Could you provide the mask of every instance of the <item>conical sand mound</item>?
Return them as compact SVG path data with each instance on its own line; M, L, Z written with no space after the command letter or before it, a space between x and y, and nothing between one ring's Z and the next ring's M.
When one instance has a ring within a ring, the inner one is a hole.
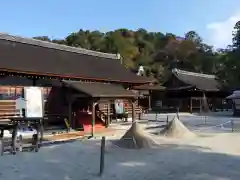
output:
M185 125L184 127L184 124L175 116L171 122L161 131L161 134L165 135L163 136L178 138L190 138L195 136L194 132L193 134Z
M117 143L118 146L124 148L136 149L147 148L151 148L157 145L151 138L147 133L142 130L141 129L137 123L136 123L131 126L131 127Z

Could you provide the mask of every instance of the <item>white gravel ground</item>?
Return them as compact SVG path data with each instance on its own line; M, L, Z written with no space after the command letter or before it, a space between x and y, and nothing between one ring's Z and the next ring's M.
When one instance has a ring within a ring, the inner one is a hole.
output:
M220 116L218 117L208 117L207 125L202 125L202 121L199 116L179 116L185 125L199 136L195 138L187 139L171 139L152 134L153 139L159 143L159 147L152 149L134 150L122 149L113 145L111 141L121 136L130 125L129 124L121 125L113 125L117 130L116 136L108 138L105 157L105 171L103 177L99 177L100 142L98 139L81 142L79 141L60 145L56 145L42 148L39 153L27 152L19 153L15 156L11 155L4 155L0 161L0 180L89 180L101 179L112 180L206 180L240 180L240 134L236 132L232 133L229 125L221 127L211 128L213 126L228 121L230 118ZM140 123L149 132L159 132L159 122ZM155 115L149 115L144 117L150 119ZM161 118L164 119L165 115Z

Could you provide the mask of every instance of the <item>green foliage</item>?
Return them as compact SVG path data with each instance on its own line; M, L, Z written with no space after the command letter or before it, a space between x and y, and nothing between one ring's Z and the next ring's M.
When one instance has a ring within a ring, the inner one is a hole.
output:
M143 65L146 71L146 76L153 76L161 82L163 82L167 80L171 74L171 68L180 68L186 70L210 74L216 74L227 84L237 86L240 82L240 21L235 24L233 35L233 44L228 46L226 49L222 49L217 52L214 52L212 47L206 44L204 44L202 38L194 31L190 31L185 34L185 37L180 38L171 33L164 34L160 32L149 32L142 28L135 31L122 28L117 30L104 33L97 31L80 30L72 33L64 39L58 40L52 40L45 36L34 37L37 39L77 47L108 53L119 53L125 66L134 70L137 70L140 65Z

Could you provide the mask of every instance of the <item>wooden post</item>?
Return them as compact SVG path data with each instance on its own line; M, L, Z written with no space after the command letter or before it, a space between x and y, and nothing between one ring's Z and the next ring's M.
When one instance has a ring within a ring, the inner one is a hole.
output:
M72 100L69 96L68 101L68 120L69 126L68 130L69 132L70 128L73 128L72 114Z
M40 127L40 123L41 122L37 121L35 123L35 129L37 130L36 134L33 134L32 139L32 146L36 153L37 151L38 153L40 146L39 139L40 141L39 134L41 130Z
M4 137L3 139L4 135L4 129L1 129L0 139L1 143L1 149L0 147L1 152L1 156L3 156L4 152Z
M110 123L110 112L111 114L110 109L110 105L111 107L110 101L108 101L107 108L107 125L106 123L107 127L108 127Z
M152 110L151 101L151 90L149 91L148 102L148 106L149 106L148 110L151 111Z
M133 127L136 127L136 118L135 120L136 116L136 113L135 108L136 104L136 100L134 100L136 99L132 100L132 123Z
M190 113L192 113L192 97L190 97Z
M35 142L36 140L35 145L35 152L38 152L39 150L39 124L37 124L37 132Z
M32 82L33 84L31 85L36 86L37 82L36 76L35 78L34 76L32 80L34 81Z
M93 101L92 104L92 130L91 134L93 138L95 131L95 119L96 117L95 108L97 104L97 103Z
M178 112L182 109L183 99L181 97L179 100Z
M202 100L201 98L199 102L200 104L200 114L202 114Z
M15 124L13 128L12 137L12 154L14 154L15 156L16 152L16 146L17 132L18 126L17 122L14 122Z
M43 134L44 130L43 123L43 119L40 119L40 123L39 121L40 125L40 146L41 146L43 139Z
M105 157L104 159L105 153L105 136L103 136L101 141L101 145L100 160L100 172L99 174L101 177L104 171Z
M19 151L22 152L23 150L22 146L23 144L23 140L22 136L19 136L18 139L18 143Z
M176 115L177 113L177 118L180 119L179 116L179 108L177 108L177 112Z

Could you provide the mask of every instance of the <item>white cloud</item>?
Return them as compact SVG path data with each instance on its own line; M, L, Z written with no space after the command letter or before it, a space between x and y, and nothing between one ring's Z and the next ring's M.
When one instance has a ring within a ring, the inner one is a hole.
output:
M232 43L232 34L233 28L236 23L236 22L240 20L240 13L238 13L234 15L225 20L217 22L213 22L207 25L207 28L210 33L209 32L209 37L208 41L216 48L224 48L228 45Z

